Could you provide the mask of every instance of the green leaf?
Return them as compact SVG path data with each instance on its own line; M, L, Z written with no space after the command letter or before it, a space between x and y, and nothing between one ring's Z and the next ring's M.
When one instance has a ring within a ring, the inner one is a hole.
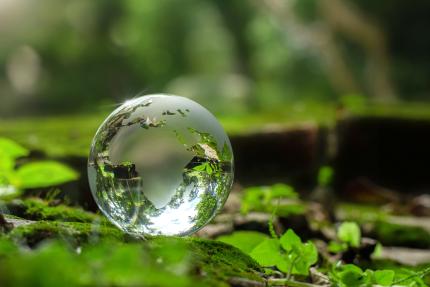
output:
M29 150L28 150L15 142L7 138L4 138L0 137L0 153L13 159L26 156L29 154Z
M339 253L344 251L348 248L346 243L341 243L334 241L330 241L327 248L329 252L334 253Z
M35 162L27 164L21 167L16 171L16 175L18 183L18 187L23 188L36 188L53 186L61 184L67 182L75 180L79 177L78 173L72 169L60 163L52 161L44 161L42 162Z
M318 252L315 246L311 241L307 243L303 244L298 252L292 252L282 257L284 259L277 263L276 267L281 271L285 273L291 272L292 274L308 276L309 274L310 267L316 263L318 259Z
M203 164L198 165L193 168L193 170L200 171L205 171L206 169L206 167L207 163L203 163Z
M307 242L301 246L299 254L294 266L294 271L293 273L301 275L309 275L309 270L311 266L315 264L318 260L318 252L316 246L311 242Z
M357 223L353 222L345 222L340 225L340 226L338 230L337 235L339 239L340 240L348 244L353 247L358 247L360 246L361 236L361 232L359 227Z
M1 150L0 151L0 175L7 172L11 171L14 169L15 161L14 159L6 154Z
M275 239L266 239L258 245L251 251L250 256L259 263L263 267L275 266L283 260L283 259L280 253L280 249L279 240Z
M301 248L302 242L300 238L292 229L288 229L286 233L280 238L280 242L283 249L288 252L294 249L294 248L297 250Z
M296 261L294 260L298 258L296 254L289 254L291 255L286 255L282 257L281 258L276 265L277 269L287 274L291 271L291 273L297 274L297 272L292 266L295 262Z
M269 238L266 234L261 233L252 231L238 231L229 235L221 236L216 239L228 244L232 245L235 247L248 254L250 254L253 249L258 245L265 240Z
M7 173L13 170L15 165L15 159L28 155L29 151L23 147L13 141L9 139L0 137L0 177L3 173L3 177L7 177L6 173Z
M294 188L288 185L284 184L275 184L270 187L268 192L267 192L269 199L280 198L284 198L297 199L298 195Z
M213 170L210 164L206 164L206 171L210 176L212 174Z
M356 287L361 286L367 281L367 278L363 272L360 268L354 265L350 264L343 266L342 270L343 271L339 272L339 277L344 286L352 287Z
M396 273L392 270L378 270L374 272L374 277L375 283L384 286L391 286L393 282L395 274Z
M377 244L371 256L372 256L373 259L378 258L380 258L382 256L382 252L383 248L381 244L379 243L377 243Z

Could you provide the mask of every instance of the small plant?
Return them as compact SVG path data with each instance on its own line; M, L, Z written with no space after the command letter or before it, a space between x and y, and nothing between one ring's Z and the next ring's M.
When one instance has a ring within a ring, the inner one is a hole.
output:
M241 211L244 215L251 211L267 212L270 213L276 208L276 214L282 216L287 216L293 214L301 214L305 212L305 205L299 199L297 192L291 186L284 184L276 184L271 186L255 187L246 188L244 191L244 195L241 206Z
M291 229L290 229L278 239L269 237L255 232L251 233L247 232L236 232L231 235L218 238L219 240L230 244L238 248L247 253L263 267L275 267L289 276L293 274L308 276L310 267L316 263L318 259L318 253L314 244L310 241L303 243L300 237Z
M371 286L376 284L383 286L391 286L393 283L395 272L391 270L379 270L375 271L369 270L364 271L357 266L352 264L347 265L339 266L332 271L330 275L332 282L336 284L335 286L347 287L364 286Z
M318 286L291 279L291 275L309 276L309 270L318 260L318 253L314 244L309 241L304 244L298 235L291 229L290 229L278 239L269 237L268 235L251 231L239 231L230 235L218 237L218 240L233 245L249 255L263 267L268 267L264 270L269 275L277 272L269 268L274 267L286 274L286 278L268 278L268 286ZM430 266L419 271L414 271L409 269L397 267L390 269L376 270L366 269L364 272L360 267L353 264L349 264L343 265L339 262L338 264L330 266L328 274L332 286L343 287L370 287L375 286L420 287L427 287L423 279L426 275L430 274ZM339 229L340 236L346 244L356 245L357 241L361 236L356 226L350 222L345 222Z
M346 264L348 265L336 266L330 273L330 278L334 286L345 287L390 286L425 287L426 285L421 278L430 272L430 268L427 268L421 271L417 272L405 269L393 270L377 270L375 271L368 269L364 271L358 266L351 264Z
M53 186L78 179L78 173L65 165L55 161L41 161L25 163L16 168L16 161L20 158L25 157L29 155L29 151L20 145L9 139L5 138L0 138L0 198L7 198L19 196L24 189L33 188L40 188Z

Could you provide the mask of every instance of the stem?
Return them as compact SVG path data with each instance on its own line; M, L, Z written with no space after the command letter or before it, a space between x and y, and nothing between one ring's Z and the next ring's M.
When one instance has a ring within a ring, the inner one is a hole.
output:
M416 272L416 273L402 279L396 281L391 285L396 285L400 283L404 282L411 279L415 277L419 277L421 278L430 273L430 267L428 267L420 271Z
M277 210L279 206L280 202L280 198L279 197L277 203L272 213L269 222L268 221L270 235L275 239L278 239L279 237L276 232L274 228L274 224L273 224Z
M288 280L290 279L293 268L299 256L297 255L296 255L291 263L291 264L288 271L286 279Z

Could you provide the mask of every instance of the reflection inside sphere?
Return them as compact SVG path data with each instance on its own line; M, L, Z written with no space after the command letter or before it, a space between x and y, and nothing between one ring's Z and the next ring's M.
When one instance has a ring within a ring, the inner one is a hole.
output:
M88 171L91 190L96 201L103 213L116 225L128 233L141 234L185 235L193 233L208 223L221 208L228 196L233 180L233 155L230 142L225 132L213 115L200 105L186 98L167 95L148 95L128 101L112 113L99 128L93 141L88 164Z

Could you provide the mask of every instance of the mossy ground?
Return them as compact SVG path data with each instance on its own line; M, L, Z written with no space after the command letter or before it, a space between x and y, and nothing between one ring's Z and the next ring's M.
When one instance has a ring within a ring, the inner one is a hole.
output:
M16 286L30 286L31 282L23 281L16 278L19 274L25 278L39 277L37 274L31 274L42 268L36 268L32 271L34 263L28 256L38 257L42 253L48 253L53 258L41 257L39 263L47 266L40 272L45 273L51 266L54 270L59 262L66 265L83 264L80 268L91 270L95 264L104 264L103 262L112 260L110 252L104 253L106 245L128 252L134 252L130 258L131 264L147 264L140 261L145 260L154 261L152 265L159 265L160 270L154 271L156 285L147 284L150 286L170 286L169 282L173 284L177 283L181 286L190 286L192 281L199 286L228 286L228 280L233 277L240 277L258 281L262 281L260 274L261 269L256 262L236 248L218 241L197 238L165 237L161 236L142 238L136 238L125 234L115 227L85 222L33 221L21 219L15 216L6 216L6 220L15 223L16 227L7 233L0 235L0 265L7 269L21 262L23 268L27 268L26 272L3 273L0 282L8 282ZM99 284L101 279L96 276L89 279L81 278L72 282L79 285L87 279L89 284ZM117 272L121 267L121 260L111 262L114 266L102 266L110 272ZM185 266L172 273L168 264L172 260ZM112 286L120 279L107 276L101 282L105 280L108 286ZM95 256L82 255L76 254L75 250L82 250L92 251ZM28 246L34 250L23 251L20 246ZM164 276L171 276L172 283L166 278L160 279ZM117 275L122 278L128 274L127 273ZM125 282L134 282L124 277ZM148 286L143 283L139 283L139 286ZM136 257L140 252L142 257ZM19 282L25 285L15 285ZM64 259L70 262L63 263ZM46 248L47 242L51 242ZM147 274L147 280L151 275Z
M18 199L10 201L5 204L6 209L8 212L29 220L42 220L72 222L89 222L102 221L107 223L107 220L103 217L91 212L85 211L79 207L72 207L61 204L56 206L52 205L48 202L38 198L27 198L25 199Z
M16 224L13 229L5 228L0 235L0 286L164 286L229 286L229 279L238 277L265 283L261 268L256 262L236 248L217 241L194 238L165 237L135 238L127 235L112 225L101 215L86 211L80 208L47 202L36 198L25 198L0 204L2 212L7 211L6 220ZM89 116L48 119L9 121L0 122L0 135L14 139L32 149L34 156L40 157L37 151L42 151L46 156L55 158L86 157L91 138L104 116ZM379 207L360 205L340 205L336 216L338 220L359 222L365 234L387 245L430 248L430 232L420 226L410 226L391 221L391 215ZM227 117L220 119L231 134L245 133L250 131L249 127L258 128L264 123L278 123L288 121L287 125L296 124L308 119L319 125L329 125L335 123L335 106L330 105L311 108L316 113L298 112L288 116L271 115L248 115L239 119ZM373 111L356 109L351 114L390 116L394 114L410 118L430 118L424 111L426 107L413 112L411 106L407 106L402 109L397 108L381 110L375 107ZM286 222L291 223L290 219L285 214Z

